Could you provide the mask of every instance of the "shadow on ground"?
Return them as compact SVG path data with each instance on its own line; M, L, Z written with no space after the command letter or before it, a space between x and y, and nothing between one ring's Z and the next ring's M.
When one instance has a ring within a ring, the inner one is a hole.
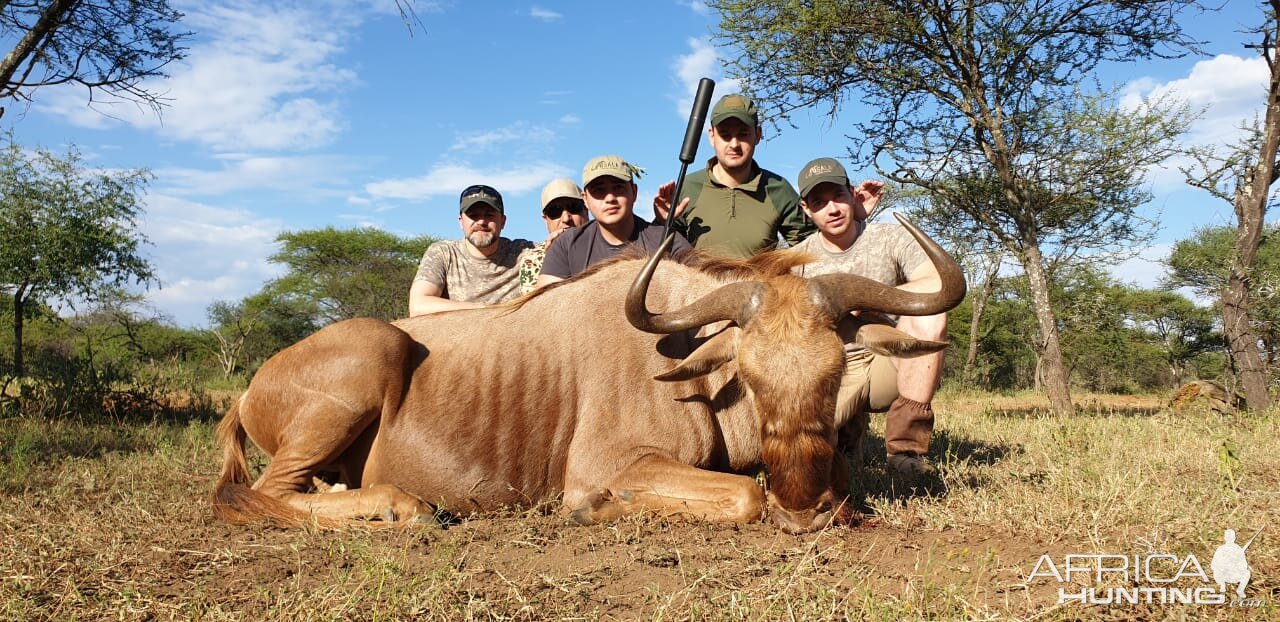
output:
M883 436L869 434L864 438L862 468L853 467L850 487L855 508L865 513L871 510L869 502L872 498L885 499L892 502L901 502L916 498L942 498L948 494L949 488L941 472L911 477L906 477L889 472L886 457L886 449ZM935 432L930 446L929 461L944 471L962 465L982 468L991 467L1011 455L1022 451L1021 447L1010 444L992 443L940 430ZM986 485L987 478L977 475L966 475L962 482L966 487L979 488ZM851 465L857 464L854 457L845 455Z

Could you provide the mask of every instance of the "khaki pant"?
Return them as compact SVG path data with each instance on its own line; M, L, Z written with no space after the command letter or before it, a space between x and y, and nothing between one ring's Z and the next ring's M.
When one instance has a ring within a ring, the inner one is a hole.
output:
M897 368L894 358L876 354L864 348L845 351L845 369L837 399L836 425L841 427L840 444L855 450L855 454L860 453L861 441L869 425L869 412L887 412L885 431L886 450L888 454L910 453L923 455L927 453L933 426L933 413L927 404L899 398L897 384Z

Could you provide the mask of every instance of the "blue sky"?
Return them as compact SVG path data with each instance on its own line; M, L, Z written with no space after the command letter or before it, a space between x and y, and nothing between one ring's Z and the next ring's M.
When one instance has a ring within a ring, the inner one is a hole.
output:
M146 293L151 304L183 326L204 325L206 307L215 300L239 300L280 272L266 260L280 231L370 225L405 235L422 233L457 238L457 195L466 184L487 183L503 192L510 221L503 235L539 240L546 235L538 215L538 191L553 176L579 177L582 165L596 155L616 153L648 170L641 182L640 212L644 214L658 183L674 178L694 85L702 75L716 79L718 96L735 89L721 74L719 61L730 53L710 41L717 17L697 0L653 0L643 3L418 1L416 10L424 26L410 35L390 0L323 0L271 2L174 0L173 5L186 13L185 27L196 32L187 60L170 68L170 79L152 85L171 101L160 117L129 103L89 103L82 88L41 89L26 108L11 103L0 122L24 145L62 149L73 143L98 167L146 167L153 171L142 228L162 284ZM1098 74L1101 81L1123 85L1131 98L1172 90L1205 114L1187 136L1187 142L1212 143L1232 137L1236 125L1262 108L1266 66L1244 47L1240 30L1261 15L1250 2L1233 1L1221 12L1187 18L1189 33L1205 42L1206 56L1110 67ZM1151 286L1161 272L1156 260L1199 225L1232 223L1231 207L1184 186L1176 172L1154 170L1148 182L1155 197L1147 211L1163 223L1156 245L1115 270L1125 280ZM757 161L791 180L809 158L844 155L848 130L860 110L850 108L834 121L819 110L792 118L799 127L767 132ZM711 155L704 139L698 159Z

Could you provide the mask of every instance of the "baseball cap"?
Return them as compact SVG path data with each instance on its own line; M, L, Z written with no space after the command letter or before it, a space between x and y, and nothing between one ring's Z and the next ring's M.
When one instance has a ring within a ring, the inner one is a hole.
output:
M633 172L637 169L617 155L607 155L594 158L587 163L583 170L582 179L582 184L584 188L597 178L604 176L611 176L634 184Z
M825 157L813 160L802 168L798 177L798 185L801 198L806 198L810 191L819 184L828 182L847 186L849 183L847 174L842 164L834 158Z
M732 94L722 97L714 106L711 113L711 124L714 126L729 118L735 118L740 120L751 128L756 128L760 124L756 105L750 98L740 94Z
M493 187L478 184L470 186L463 190L460 196L460 214L465 213L468 208L474 205L482 203L489 205L495 209L501 214L505 214L501 196Z
M544 210L554 200L560 198L571 198L577 200L582 200L582 191L572 180L565 178L557 178L548 183L542 190L541 195L541 206Z

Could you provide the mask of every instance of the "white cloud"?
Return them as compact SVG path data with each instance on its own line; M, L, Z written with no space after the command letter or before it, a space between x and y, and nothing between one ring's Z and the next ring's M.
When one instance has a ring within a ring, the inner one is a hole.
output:
M529 15L534 18L546 22L554 21L563 17L560 13L534 5L529 11Z
M374 199L394 199L421 200L443 196L456 196L464 188L475 183L483 183L492 186L504 194L518 194L539 188L549 179L568 176L572 172L563 166L549 162L535 162L528 164L503 168L477 169L465 164L450 163L437 165L422 176L386 180L367 184L364 189Z
M571 125L581 123L582 119L578 115L570 113L562 116L559 120L560 124Z
M506 127L490 130L461 133L450 147L450 151L481 151L502 143L515 142L526 144L543 144L553 142L556 137L554 132L546 127L534 125L523 122L517 122Z
M266 260L276 249L274 240L284 226L279 220L262 218L248 212L214 207L162 194L152 194L147 197L147 211L140 228L154 245L148 250L163 287L146 292L147 299L182 325L202 324L206 321L205 308L215 300L238 300L259 290L264 282L281 274L281 269Z
M1196 62L1186 77L1162 83L1148 77L1140 78L1127 84L1120 102L1122 107L1133 109L1147 101L1169 96L1185 103L1193 114L1200 114L1181 141L1186 146L1227 146L1243 137L1242 124L1251 122L1263 113L1269 72L1264 60L1259 57L1241 57L1230 55L1220 55L1212 59ZM1154 191L1162 194L1184 188L1185 180L1178 168L1193 166L1194 160L1180 155L1150 169L1148 179Z
M676 113L682 118L688 118L699 81L705 76L716 81L715 91L718 96L738 92L741 84L735 79L723 79L719 58L715 47L705 40L691 38L687 40L691 49L689 53L676 58L673 64L679 90L673 98L677 103Z
M359 165L350 158L333 155L318 156L268 157L239 154L223 154L217 157L225 163L219 170L183 168L165 168L156 170L157 186L164 193L182 196L211 196L246 190L260 190L291 193L296 196L307 195L329 195L340 191L339 186L345 182L344 175L357 169Z
M1239 128L1242 122L1249 122L1264 109L1269 71L1265 61L1259 57L1246 58L1230 55L1220 55L1212 59L1197 62L1186 77L1160 84L1150 78L1141 78L1127 84L1121 103L1123 107L1134 108L1145 100L1170 96L1187 104L1193 113L1203 111L1203 115L1196 120L1185 141L1195 145L1228 143L1241 135Z
M691 10L700 15L708 16L711 14L711 10L706 3L700 0L681 0L679 4L689 7Z
M187 59L169 68L171 79L146 83L145 88L161 94L170 105L164 109L162 118L130 102L104 102L88 108L82 88L53 89L39 106L80 126L103 127L123 123L153 131L168 138L198 143L221 149L291 149L312 148L329 143L344 128L337 99L340 89L358 81L355 72L332 63L361 13L337 3L257 3L235 0L219 5L192 3L181 6L187 15L183 24L201 34L201 39L191 45Z

